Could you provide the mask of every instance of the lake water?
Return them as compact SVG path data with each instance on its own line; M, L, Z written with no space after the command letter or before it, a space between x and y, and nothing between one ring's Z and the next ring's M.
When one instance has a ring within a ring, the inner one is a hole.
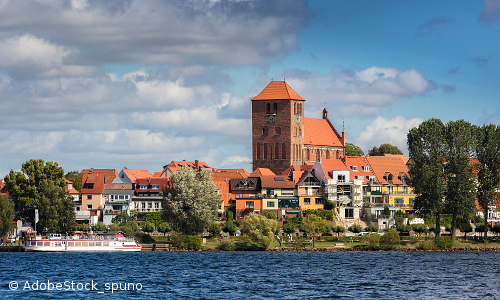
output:
M142 252L138 253L0 253L0 298L9 299L37 298L44 299L211 299L257 299L274 298L297 299L350 299L371 298L394 299L432 299L436 298L467 299L500 299L500 253L493 252L274 252Z

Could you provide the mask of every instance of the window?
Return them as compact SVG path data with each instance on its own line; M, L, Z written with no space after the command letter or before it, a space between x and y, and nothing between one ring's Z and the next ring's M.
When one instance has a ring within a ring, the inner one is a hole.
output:
M293 195L293 189L282 189L281 194L282 195Z
M280 135L281 133L281 128L279 127L275 127L275 135Z
M395 198L395 203L398 204L404 204L404 199L402 198Z
M318 205L324 204L324 199L322 198L315 198L315 204Z
M87 200L92 200L92 195L91 194L87 194Z
M278 207L281 208L288 208L297 209L299 206L298 199L279 199L278 202Z
M93 208L92 204L87 204L87 208L88 210L92 210L92 206Z
M148 208L151 209L152 207L152 202L148 202Z
M88 183L86 188L89 189L93 189L94 188L94 184L92 183Z
M267 159L268 158L267 147L267 143L264 143L264 159Z
M352 171L356 171L357 173L358 169L358 166L357 165L353 165L351 166L350 166L352 170Z
M274 107L274 113L276 116L277 112L277 103L274 103L273 107L274 105L273 109Z
M262 135L266 135L266 129L264 126L262 130Z
M388 186L388 193L392 193L393 191L393 186Z
M155 208L158 209L159 207L159 202L155 202Z
M407 176L405 175L403 175L401 181L404 183L402 184L406 184L407 180Z
M279 159L279 145L277 142L275 145L275 159Z
M246 201L245 204L245 208L254 208L254 201Z
M353 217L353 209L351 208L346 208L345 211L345 216L346 220L348 218L352 219Z
M369 166L362 166L364 172L369 172Z
M330 152L328 149L326 152L326 159L330 159Z
M310 198L304 198L304 205L310 205Z
M141 206L143 210L144 209L146 208L146 203L144 202L143 201Z
M159 184L154 184L153 186L152 184L152 189L154 189L158 190L159 188Z
M294 103L294 115L298 114L297 113L297 103Z
M414 204L414 198L409 198L409 204Z
M256 150L257 154L257 160L260 159L261 155L260 150L260 143L258 143L257 146L257 152Z
M267 114L270 114L271 109L270 108L270 103L267 103Z
M403 193L407 193L407 188L409 187L405 186L402 186L402 191Z
M147 189L147 185L139 185L139 189Z
M282 145L282 159L286 159L286 146L284 142Z
M345 181L345 175L343 175L339 174L338 177L338 181Z
M274 189L269 189L268 191L267 189L267 194L270 195L274 195Z
M267 207L275 207L275 202L273 201L267 201Z
M299 103L298 114L301 115L302 113L302 103Z
M309 161L310 161L310 151L308 148L306 151L306 160Z

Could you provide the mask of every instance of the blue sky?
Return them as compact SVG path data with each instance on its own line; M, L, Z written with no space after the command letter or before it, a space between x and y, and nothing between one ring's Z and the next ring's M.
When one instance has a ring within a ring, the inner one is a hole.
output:
M272 80L286 80L297 93L306 99L305 116L319 118L326 102L332 123L339 128L345 123L347 141L358 145L365 151L386 142L397 145L406 153L406 132L427 118L436 117L444 121L464 119L474 124L499 123L500 105L498 101L500 14L500 1L303 1L299 0L255 1L115 1L74 0L70 1L0 1L0 153L0 176L7 174L10 169L19 170L22 163L33 158L56 161L68 171L90 168L132 168L158 171L171 160L202 160L217 168L251 168L250 99L257 94Z

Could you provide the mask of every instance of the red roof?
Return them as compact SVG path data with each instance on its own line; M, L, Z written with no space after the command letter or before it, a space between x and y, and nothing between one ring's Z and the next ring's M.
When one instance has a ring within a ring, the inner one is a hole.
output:
M341 142L339 136L331 125L326 119L322 119L304 118L304 145L315 145L334 146L338 146L340 147L344 146Z
M259 95L251 99L252 101L257 100L306 100L298 95L286 82L282 81L272 81L263 89Z
M286 180L286 178L282 177L278 177L274 175L272 176L261 176L260 175L262 188L295 188L296 186L295 182L294 181Z
M68 194L79 194L79 193L75 188L74 190L73 183L71 181L67 180L66 181L66 191L70 193ZM71 184L71 188L72 189L68 188Z
M351 176L353 180L355 175L356 176L363 175L363 184L367 184L369 182L367 178L367 176L371 175L375 175L375 174L369 164L365 157L361 156L347 156L343 159L345 159L345 164L350 170ZM368 172L364 172L363 166L368 166ZM357 166L357 171L355 171L350 167L353 166Z
M332 179L329 174L330 171L343 171L348 170L349 172L349 169L341 159L323 159L320 164L328 179Z
M270 169L266 168L258 168L252 173L251 173L249 177L253 177L270 176L276 176Z
M152 177L152 176L149 171L145 170L141 170L127 169L125 166L123 170L124 172L129 178L129 179L133 181L138 178L143 178Z
M81 190L82 194L102 194L104 188L104 184L111 183L118 174L118 172L114 169L85 169L81 171L83 172L82 182L82 188ZM86 188L89 183L93 184L93 189Z
M393 184L403 184L401 180L402 175L405 174L408 178L408 170L403 160L398 156L366 156L366 160L367 160L376 176L377 181L380 181L384 184L388 184L388 177L390 173L392 176Z

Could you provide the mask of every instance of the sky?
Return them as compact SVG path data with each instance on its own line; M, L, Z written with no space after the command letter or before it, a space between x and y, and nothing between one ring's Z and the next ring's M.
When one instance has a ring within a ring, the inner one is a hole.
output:
M473 124L500 124L500 104L498 98L500 71L500 0L468 1L306 1L298 0L250 1L72 0L0 0L0 175L2 179L11 169L19 171L23 162L34 158L57 162L67 171L79 171L85 168L144 169L154 173L173 160L200 160L216 168L244 168L251 171L251 100L272 80L284 80L305 100L305 117L321 118L321 111L326 106L331 121L339 131L344 123L347 142L360 146L364 152L383 143L396 145L407 154L406 137L408 130L433 117L446 121L463 119Z

